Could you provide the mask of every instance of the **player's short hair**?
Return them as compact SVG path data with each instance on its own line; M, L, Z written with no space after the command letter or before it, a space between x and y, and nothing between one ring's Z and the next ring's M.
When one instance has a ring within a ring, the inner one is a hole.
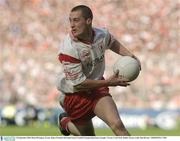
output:
M75 7L71 9L71 12L81 10L84 18L86 19L90 18L93 19L93 14L91 10L88 6L82 5L77 5L79 6L75 6Z

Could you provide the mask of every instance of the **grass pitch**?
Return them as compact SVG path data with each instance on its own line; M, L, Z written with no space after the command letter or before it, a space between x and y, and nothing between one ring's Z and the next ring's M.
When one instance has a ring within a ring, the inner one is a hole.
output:
M40 127L36 127L32 126L32 127L27 126L23 127L11 126L7 126L9 127L0 127L0 136L61 136L61 135L58 128L54 126ZM172 130L163 130L158 128L152 127L154 128L149 128L145 130L137 129L130 129L128 130L132 136L180 136L180 127L176 129ZM96 135L99 136L113 136L113 134L111 130L109 129L95 129Z

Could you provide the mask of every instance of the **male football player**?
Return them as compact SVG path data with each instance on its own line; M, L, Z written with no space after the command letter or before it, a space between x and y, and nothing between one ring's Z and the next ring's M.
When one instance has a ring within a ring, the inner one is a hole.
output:
M60 103L63 108L65 112L59 115L59 127L62 134L66 135L93 136L95 135L92 120L93 117L96 116L103 120L107 125L111 128L115 135L121 135L125 136L129 135L120 117L116 106L114 101L109 93L109 86L121 86L125 87L130 84L123 78L118 77L118 72L109 78L105 79L103 76L105 69L105 51L109 49L118 54L124 56L130 56L138 60L140 66L138 58L127 49L117 40L113 36L113 35L107 31L109 30L92 27L93 14L90 8L84 5L78 5L71 10L69 18L71 28L71 32L67 35L61 44L59 54L59 59L63 66L64 74L58 79L58 83L57 85L62 94L60 99Z

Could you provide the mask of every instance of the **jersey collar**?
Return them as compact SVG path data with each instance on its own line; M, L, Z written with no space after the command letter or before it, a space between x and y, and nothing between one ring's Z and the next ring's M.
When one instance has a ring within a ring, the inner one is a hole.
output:
M72 32L70 32L70 36L73 41L77 42L81 42L89 45L93 43L95 36L95 31L96 30L92 29L93 33L93 38L91 42L86 40L78 39L78 38L74 36Z

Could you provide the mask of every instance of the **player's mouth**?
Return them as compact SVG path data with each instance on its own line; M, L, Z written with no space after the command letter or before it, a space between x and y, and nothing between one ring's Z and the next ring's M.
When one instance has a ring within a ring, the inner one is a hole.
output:
M72 33L75 34L77 33L77 30L76 29L72 29Z

